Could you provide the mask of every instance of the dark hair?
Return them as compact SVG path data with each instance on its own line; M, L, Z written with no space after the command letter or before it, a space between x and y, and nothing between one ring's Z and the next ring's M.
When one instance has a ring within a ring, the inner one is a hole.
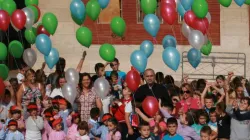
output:
M222 111L225 112L226 106L224 102L219 102L218 104L217 102L216 108L217 108Z
M193 111L189 111L186 113L186 117L185 120L189 123L186 125L190 126L194 124L195 122L196 116L194 112Z
M18 82L17 78L12 78L8 81L11 83L14 82L18 83Z
M197 90L196 86L197 88L197 80L193 80L190 84L193 89L193 90Z
M116 58L114 58L113 62L115 62L119 63L119 60Z
M46 80L46 76L43 70L39 69L35 72L36 82L44 84L44 83Z
M211 135L212 131L212 129L208 126L203 126L200 132L203 133L207 133L205 134Z
M64 58L60 57L56 65L56 71L64 72L64 71L66 64L66 60Z
M206 117L207 122L208 121L208 117L209 119L207 112L204 110L202 109L198 111L197 114L197 118L198 120L201 116Z
M156 75L156 82L159 84L164 84L164 74L161 72L157 72Z
M100 63L96 63L94 69L96 73L100 70L98 69L105 67L104 64Z
M57 76L56 81L56 85L55 83L56 87L52 87L52 91L54 88L60 88L60 84L59 83L60 79L64 79L66 78L62 75L58 75L60 76Z
M214 102L214 96L210 94L205 94L207 95L203 98L208 99L212 99Z
M248 104L248 107L250 105L250 101L249 97L244 97L240 99L242 100L240 101L246 100Z
M100 112L99 108L95 107L96 108L92 108L90 111L90 115L92 119L98 116L99 116Z
M216 113L216 109L217 108L213 107L209 110L209 115L213 113Z
M180 90L180 88L174 85L172 85L167 88L167 89L170 96L174 95L179 96Z
M174 84L174 82L175 82L173 77L170 75L166 75L164 79L165 84Z
M198 79L196 87L196 89L202 93L206 86L206 80L204 79Z
M92 82L91 77L89 73L81 73L80 76L79 83L79 87L82 92L83 88L82 83L83 77L87 76L90 80L90 83L89 88L93 87L92 86Z
M167 120L167 125L175 124L178 125L177 119L173 117L169 118Z
M77 130L84 130L88 132L89 131L88 124L86 121L81 121L78 125Z
M149 123L144 121L142 121L139 125L138 130L142 130L140 129L144 126L146 126L150 127Z
M218 75L216 78L216 80L221 80L225 81L225 76L221 75Z
M174 108L173 104L165 102L162 102L161 106L169 108L172 112Z
M118 77L118 72L116 71L111 71L110 76L110 80L112 76L114 76Z
M11 94L9 90L7 89L5 89L4 94L4 96L11 96Z
M111 124L113 124L118 127L118 122L116 118L114 117L110 118L106 121L113 123Z

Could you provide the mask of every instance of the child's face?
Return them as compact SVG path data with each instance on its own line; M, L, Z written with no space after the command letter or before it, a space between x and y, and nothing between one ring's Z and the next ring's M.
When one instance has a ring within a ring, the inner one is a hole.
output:
M20 118L21 116L21 114L19 113L14 113L12 116L12 118L16 120Z
M74 121L75 124L78 124L80 120L80 118L75 118Z
M108 122L108 127L109 131L111 131L115 129L116 127L112 122Z
M112 82L116 82L118 78L119 77L113 75L112 74L111 79Z
M224 85L224 81L220 79L217 79L216 81L219 86L219 87L223 87Z
M130 96L132 92L131 92L129 88L124 88L122 94L123 92L123 96Z
M212 99L205 99L205 104L206 108L210 109L211 108L213 107L214 103Z
M177 124L168 124L167 127L170 135L172 135L172 136L176 134L177 128Z
M243 87L239 87L235 90L237 98L242 98L244 95L244 91Z
M87 131L86 133L86 130L79 129L78 131L80 136L86 135Z
M8 130L15 131L16 131L17 127L14 125L12 125L8 127L10 129Z
M105 72L105 68L104 67L100 67L102 68L99 68L97 75L100 76L104 76Z
M61 124L57 124L55 127L56 132L57 131L60 131L62 127L62 125Z
M141 135L142 138L146 138L150 136L150 127L148 126L142 126L140 130L139 131Z
M37 110L32 110L30 113L31 116L37 116Z
M64 110L67 109L67 106L63 104L59 104L59 108L60 110Z
M246 100L241 100L239 107L240 110L243 111L247 111L249 106L248 103L248 101Z
M214 112L209 114L210 120L211 122L215 123L217 120L216 113Z
M203 125L206 124L206 117L204 116L200 116L199 119L199 124Z
M200 133L201 137L201 140L210 140L210 135L206 133L202 132Z
M63 86L66 82L65 78L61 78L60 77L59 82L60 87L64 87Z
M173 96L172 99L173 105L175 106L177 102L181 101L179 100L181 99L177 96Z

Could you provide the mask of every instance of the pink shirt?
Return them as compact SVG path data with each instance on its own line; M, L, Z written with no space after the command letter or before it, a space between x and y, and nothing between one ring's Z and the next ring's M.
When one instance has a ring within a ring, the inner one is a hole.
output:
M200 109L201 108L201 104L199 99L190 97L191 98L189 98L186 100L181 100L180 102L183 108L184 113L185 113L190 109Z
M107 136L107 139L105 140L121 140L121 133L118 131L113 135L112 136L113 132L109 132Z
M60 130L62 131L58 131L52 130L52 132L50 132L49 136L49 140L65 140L66 138L66 133L65 135L64 131Z
M44 120L44 129L42 131L42 140L48 140L48 132L46 128L51 126L47 126L49 125L47 120L45 118Z
M77 125L76 124L72 124L68 129L67 136L68 139L69 137L69 140L74 140L75 137L78 132L77 129Z

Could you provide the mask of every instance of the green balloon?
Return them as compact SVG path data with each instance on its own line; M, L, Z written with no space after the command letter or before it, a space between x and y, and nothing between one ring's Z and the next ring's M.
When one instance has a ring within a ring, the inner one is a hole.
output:
M233 0L218 0L221 5L225 7L229 7L231 5L232 1Z
M71 16L72 18L75 23L79 25L82 25L85 19L86 15L85 14L83 20L77 18L72 15Z
M100 13L101 9L100 5L97 0L91 0L87 3L86 8L86 12L89 17L94 21L97 19Z
M4 64L0 64L0 77L4 80L6 80L8 78L9 68Z
M0 43L0 60L4 60L2 61L6 60L7 54L7 49L6 45L1 42Z
M12 14L16 9L16 3L12 0L5 0L2 4L2 9L6 11L6 13L7 11L10 16L12 15Z
M15 40L11 41L8 47L9 51L10 54L15 58L21 58L23 53L24 49L22 45L19 41Z
M0 9L2 9L2 4L4 0L0 0Z
M47 14L46 12L42 19L42 23L44 27L49 33L53 35L54 34L56 30L58 25L58 21L56 16L52 13L48 12Z
M39 16L39 12L37 8L35 6L31 5L28 5L30 6L26 6L33 11L35 18L35 24L37 22L39 17L37 16Z
M99 54L103 60L104 60L108 62L112 62L114 60L116 53L116 51L114 47L110 44L104 44L100 47L99 52Z
M141 6L142 11L146 14L154 14L157 7L157 1L155 0L141 0L140 4Z
M88 48L89 48L92 43L92 32L86 27L80 27L76 32L76 37L78 42L82 45Z
M211 52L212 48L212 45L210 41L208 41L207 44L203 45L201 49L201 53L208 56Z
M193 4L192 5L192 9L195 14L198 18L203 18L207 15L208 11L208 4L206 0L194 0Z
M26 6L33 5L37 5L38 7L39 1L37 0L25 0L25 4Z
M250 5L250 0L246 0L244 3L248 5Z
M36 39L36 28L32 27L31 29L26 29L24 35L25 35L25 39L31 44L34 44Z
M126 24L124 20L120 17L114 17L111 22L111 24L110 22L111 29L113 32L114 33L118 36L123 37L124 34L126 29Z

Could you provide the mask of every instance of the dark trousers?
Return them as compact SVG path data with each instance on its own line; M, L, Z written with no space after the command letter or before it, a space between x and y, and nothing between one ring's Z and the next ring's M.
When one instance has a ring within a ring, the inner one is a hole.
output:
M122 138L122 140L135 140L140 136L138 132L137 128L134 128L134 134L132 135L128 135L128 130L127 126L125 122L121 122L123 123L119 123L120 130Z

